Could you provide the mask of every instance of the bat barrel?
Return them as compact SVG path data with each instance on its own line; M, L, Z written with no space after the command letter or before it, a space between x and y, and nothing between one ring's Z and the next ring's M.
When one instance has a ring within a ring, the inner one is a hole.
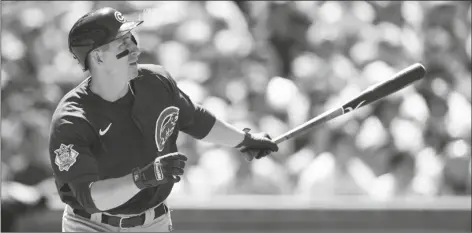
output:
M426 70L423 65L417 63L410 66L397 73L390 79L382 82L369 88L359 95L364 97L365 101L364 105L365 105L380 99L400 90L414 82L424 77Z
M419 62L415 64L410 66L397 73L389 79L379 83L370 87L348 102L344 104L342 108L345 112L352 111L358 108L374 102L400 90L414 82L424 77L426 70Z

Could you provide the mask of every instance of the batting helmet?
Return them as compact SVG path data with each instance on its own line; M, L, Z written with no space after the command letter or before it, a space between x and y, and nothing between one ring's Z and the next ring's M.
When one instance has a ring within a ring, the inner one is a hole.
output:
M88 70L87 58L89 53L93 50L114 40L118 34L123 33L123 34L133 29L144 22L142 21L127 21L120 12L115 9L109 7L105 7L92 12L88 13L80 18L78 20L72 27L69 33L68 42L70 51L82 67L84 71Z

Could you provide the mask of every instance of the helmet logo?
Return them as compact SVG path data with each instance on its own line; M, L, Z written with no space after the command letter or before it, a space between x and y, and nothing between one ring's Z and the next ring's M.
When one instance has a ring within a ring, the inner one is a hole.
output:
M119 21L121 23L125 23L125 20L123 16L120 12L116 11L114 14L115 17L117 21Z

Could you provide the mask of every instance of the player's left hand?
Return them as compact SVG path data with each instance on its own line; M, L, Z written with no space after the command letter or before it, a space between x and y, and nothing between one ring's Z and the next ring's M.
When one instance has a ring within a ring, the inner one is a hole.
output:
M243 130L247 133L246 134L244 140L236 147L246 156L246 160L251 161L255 158L258 159L262 158L268 155L273 152L277 152L279 148L278 148L277 144L272 141L270 136L266 132L256 133L249 133L250 129L247 128Z

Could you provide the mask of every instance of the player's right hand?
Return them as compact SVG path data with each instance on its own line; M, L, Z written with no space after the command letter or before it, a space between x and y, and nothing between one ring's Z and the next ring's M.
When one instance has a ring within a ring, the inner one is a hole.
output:
M266 132L256 133L250 133L250 128L246 128L243 130L245 133L245 139L235 148L239 148L242 153L246 156L246 161L252 161L255 157L255 159L259 159L264 157L274 152L278 151L278 145L272 141L270 136Z
M137 168L133 170L133 179L138 188L142 189L155 186L160 185L171 182L176 183L180 181L180 176L183 175L186 161L187 161L187 157L183 154L179 152L174 152L157 158L152 162L143 168Z

